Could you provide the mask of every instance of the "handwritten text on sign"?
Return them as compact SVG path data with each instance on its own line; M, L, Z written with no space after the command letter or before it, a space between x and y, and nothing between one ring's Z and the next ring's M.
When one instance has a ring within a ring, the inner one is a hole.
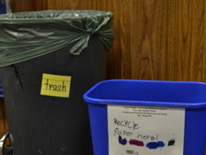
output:
M185 110L186 109L176 108L152 107L130 106L126 106L108 105L108 120L109 142L109 155L130 155L128 154L141 155L183 155L184 139Z
M44 73L42 78L41 95L51 96L58 97L62 97L69 98L70 90L71 80L71 76L63 76L59 75L47 74Z

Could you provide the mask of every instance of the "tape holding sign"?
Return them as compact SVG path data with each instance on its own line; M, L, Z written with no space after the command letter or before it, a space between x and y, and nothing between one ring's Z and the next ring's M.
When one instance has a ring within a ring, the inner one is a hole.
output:
M69 98L70 90L71 80L71 76L64 76L60 75L46 74L44 72L42 79L41 93L40 94L42 95L58 97L62 97Z
M176 109L176 108L149 107L135 106L126 106L108 105L108 122L109 144L109 155L129 155L127 154L143 155L147 154L148 155L175 155L173 154L183 155L184 139L185 112L185 109L181 108Z

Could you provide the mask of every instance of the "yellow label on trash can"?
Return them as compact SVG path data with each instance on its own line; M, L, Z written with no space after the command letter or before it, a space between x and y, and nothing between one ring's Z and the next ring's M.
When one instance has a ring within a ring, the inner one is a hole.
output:
M62 97L69 98L70 90L71 80L71 76L64 76L60 75L46 74L44 72L42 79L41 93L40 94L42 95L58 97Z

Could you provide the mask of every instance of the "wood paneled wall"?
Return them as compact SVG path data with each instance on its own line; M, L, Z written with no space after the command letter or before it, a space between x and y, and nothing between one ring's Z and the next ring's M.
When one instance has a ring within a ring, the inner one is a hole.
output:
M97 10L110 11L114 13L114 17L113 21L116 38L112 48L107 56L107 75L108 79L112 78L135 79L165 80L201 81L206 82L206 17L205 13L206 7L205 0L11 0L12 12L41 10L52 9L67 9L74 10L93 9ZM0 115L0 121L6 117ZM1 131L4 132L5 129L3 124ZM0 109L2 112L2 103Z
M0 139L2 135L3 137L3 133L4 135L8 130L9 132L7 119L5 107L4 100L3 98L0 98Z
M205 54L205 46L204 42L205 36L205 0L144 0L81 0L48 0L47 5L48 9L94 9L107 11L111 11L115 14L113 19L116 38L112 48L108 55L107 72L108 70L108 78L150 79L155 80L177 80L200 81L206 81L205 70L206 63Z

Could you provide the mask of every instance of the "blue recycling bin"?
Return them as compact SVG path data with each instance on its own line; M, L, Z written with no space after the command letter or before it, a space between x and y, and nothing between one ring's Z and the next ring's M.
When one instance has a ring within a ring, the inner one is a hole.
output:
M108 80L98 83L84 94L84 100L88 105L92 137L93 145L94 155L130 154L173 155L179 154L186 155L204 155L205 148L206 132L206 84L199 82L186 82L164 81L126 80Z

